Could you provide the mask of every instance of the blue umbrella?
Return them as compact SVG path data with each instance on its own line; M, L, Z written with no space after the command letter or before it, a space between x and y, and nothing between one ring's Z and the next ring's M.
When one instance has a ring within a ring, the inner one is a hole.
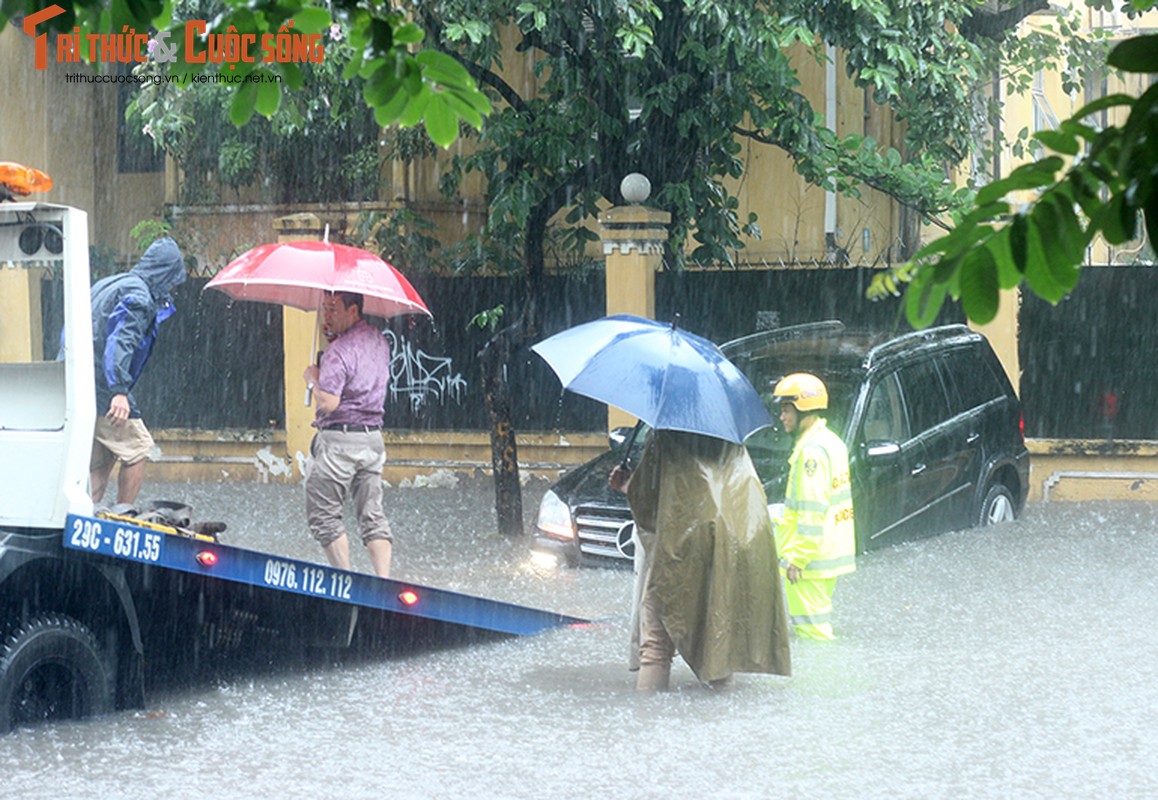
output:
M747 378L711 341L679 329L675 322L668 324L630 315L615 315L570 328L533 345L531 349L543 357L570 391L613 405L647 422L654 428L692 432L740 443L757 430L772 424L768 411Z

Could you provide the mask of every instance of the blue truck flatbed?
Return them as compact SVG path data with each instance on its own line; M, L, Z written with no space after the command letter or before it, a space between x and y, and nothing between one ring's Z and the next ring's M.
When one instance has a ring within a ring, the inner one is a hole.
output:
M586 622L576 617L402 581L393 580L226 545L204 538L185 536L161 526L115 517L89 517L72 514L68 516L62 543L66 548L229 582L390 613L480 629L487 632L517 636L533 635L553 627Z

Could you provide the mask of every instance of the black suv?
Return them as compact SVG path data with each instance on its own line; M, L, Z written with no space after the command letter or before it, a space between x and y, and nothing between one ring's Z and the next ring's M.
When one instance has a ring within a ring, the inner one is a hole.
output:
M1029 461L1020 404L1005 373L986 338L962 325L952 325L891 337L886 334L847 331L841 322L827 321L762 332L728 342L721 349L749 378L777 418L771 394L780 377L795 372L810 372L822 378L829 389L830 407L823 415L849 446L858 551L948 531L1014 519L1024 506L1028 490ZM612 432L612 449L561 477L541 501L534 549L555 555L571 565L627 563L632 556L631 535L634 528L625 497L607 488L607 477L616 462L636 459L646 433L643 426ZM792 438L777 426L756 433L745 442L771 503L782 502Z

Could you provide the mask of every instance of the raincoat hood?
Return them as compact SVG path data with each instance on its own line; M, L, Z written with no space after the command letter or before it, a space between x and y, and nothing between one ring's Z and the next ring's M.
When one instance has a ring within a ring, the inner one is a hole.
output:
M186 275L183 256L175 241L169 237L162 237L152 243L131 271L145 281L154 297L160 298L168 295L172 289L186 281Z

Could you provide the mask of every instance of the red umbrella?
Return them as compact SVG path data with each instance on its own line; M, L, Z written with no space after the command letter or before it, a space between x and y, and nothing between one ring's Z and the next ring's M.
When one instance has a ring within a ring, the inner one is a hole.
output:
M408 314L422 314L432 316L422 299L404 276L378 256L357 248L325 241L295 241L285 243L261 245L248 251L228 264L206 286L220 291L235 299L287 305L307 311L319 311L323 291L348 291L365 295L363 314L386 318Z

